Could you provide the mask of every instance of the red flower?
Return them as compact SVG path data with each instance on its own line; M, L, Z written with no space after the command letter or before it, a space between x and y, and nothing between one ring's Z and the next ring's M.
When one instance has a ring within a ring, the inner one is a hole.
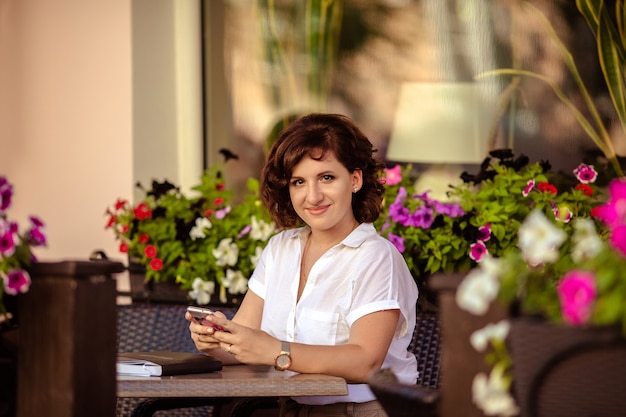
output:
M129 245L125 242L121 242L119 248L120 252L125 253L127 253L129 249Z
M553 194L557 194L557 188L553 185L547 182L540 182L538 185L538 189L543 192L549 192Z
M163 266L163 261L159 258L155 258L151 260L149 264L152 270L157 271L161 270Z
M215 204L213 205L220 205L224 202L224 198L220 197L217 198L216 197L213 203Z
M149 241L149 237L148 234L144 233L140 235L138 239L138 243L143 244L147 243Z
M149 207L147 203L143 202L142 201L133 211L134 217L138 219L139 220L144 220L148 218L151 218L152 214L152 210Z
M595 206L597 207L593 207L590 212L590 215L595 218L600 218L603 208L602 206Z
M157 252L157 250L155 246L151 245L147 245L144 250L144 253L147 258L153 258L156 256Z
M213 209L207 209L206 211L205 209L204 215L205 217L210 219L210 218L213 214L216 211Z
M216 188L217 188L218 191L222 191L225 187L224 183L219 183Z
M577 184L575 188L576 190L580 190L581 191L586 195L590 197L593 195L593 188L586 184Z
M127 224L123 224L125 225L122 225L121 229L121 233L123 234L127 233L129 229L129 225Z
M123 208L124 208L127 203L127 201L126 200L118 199L115 204L115 210L118 211Z
M116 216L112 215L111 215L105 227L106 230L114 225L116 220Z

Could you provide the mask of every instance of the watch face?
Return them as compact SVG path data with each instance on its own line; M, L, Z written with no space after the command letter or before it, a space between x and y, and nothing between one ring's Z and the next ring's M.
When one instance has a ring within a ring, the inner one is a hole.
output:
M290 366L291 362L291 361L290 357L286 354L282 354L276 358L276 363L277 367L284 369L286 369Z

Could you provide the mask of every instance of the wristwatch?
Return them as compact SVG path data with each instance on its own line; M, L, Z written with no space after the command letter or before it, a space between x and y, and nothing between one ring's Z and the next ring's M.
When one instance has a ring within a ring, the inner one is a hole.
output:
M275 369L279 371L283 371L290 368L292 362L290 354L290 343L286 341L281 341L281 351L275 359Z

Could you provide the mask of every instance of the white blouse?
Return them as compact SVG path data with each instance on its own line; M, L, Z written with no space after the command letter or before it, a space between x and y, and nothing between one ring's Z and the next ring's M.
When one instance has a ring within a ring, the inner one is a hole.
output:
M407 348L411 340L416 318L417 287L402 256L390 242L378 234L372 224L363 223L341 242L327 251L312 267L300 300L296 303L302 253L310 228L306 227L284 231L271 238L262 255L248 284L250 290L265 300L261 329L281 340L317 345L338 345L348 342L351 325L360 318L372 312L391 309L400 309L401 315L391 344L382 367L391 368L402 382L415 384L418 376L416 358ZM339 402L364 402L376 399L366 384L348 384L349 392L348 396L331 396L295 397L296 401L305 404L327 404ZM371 337L377 337L374 330Z

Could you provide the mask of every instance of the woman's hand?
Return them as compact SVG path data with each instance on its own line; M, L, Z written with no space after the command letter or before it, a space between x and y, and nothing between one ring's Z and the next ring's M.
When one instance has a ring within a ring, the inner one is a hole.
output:
M215 315L207 317L207 321L222 327L223 331L201 326L200 327L207 329L206 334L211 336L200 335L198 340L202 341L202 346L210 347L214 349L216 345L226 352L230 353L240 362L248 364L258 364L273 365L275 358L280 351L281 343L279 340L260 330L250 328L226 319L223 314Z
M215 349L221 348L220 341L214 338L214 334L217 330L211 326L210 322L206 321L206 320L202 322L207 324L206 325L198 322L193 318L189 312L185 312L185 317L190 323L189 328L192 340L199 351L206 353L210 353ZM226 319L223 313L218 311L213 314L221 318Z

